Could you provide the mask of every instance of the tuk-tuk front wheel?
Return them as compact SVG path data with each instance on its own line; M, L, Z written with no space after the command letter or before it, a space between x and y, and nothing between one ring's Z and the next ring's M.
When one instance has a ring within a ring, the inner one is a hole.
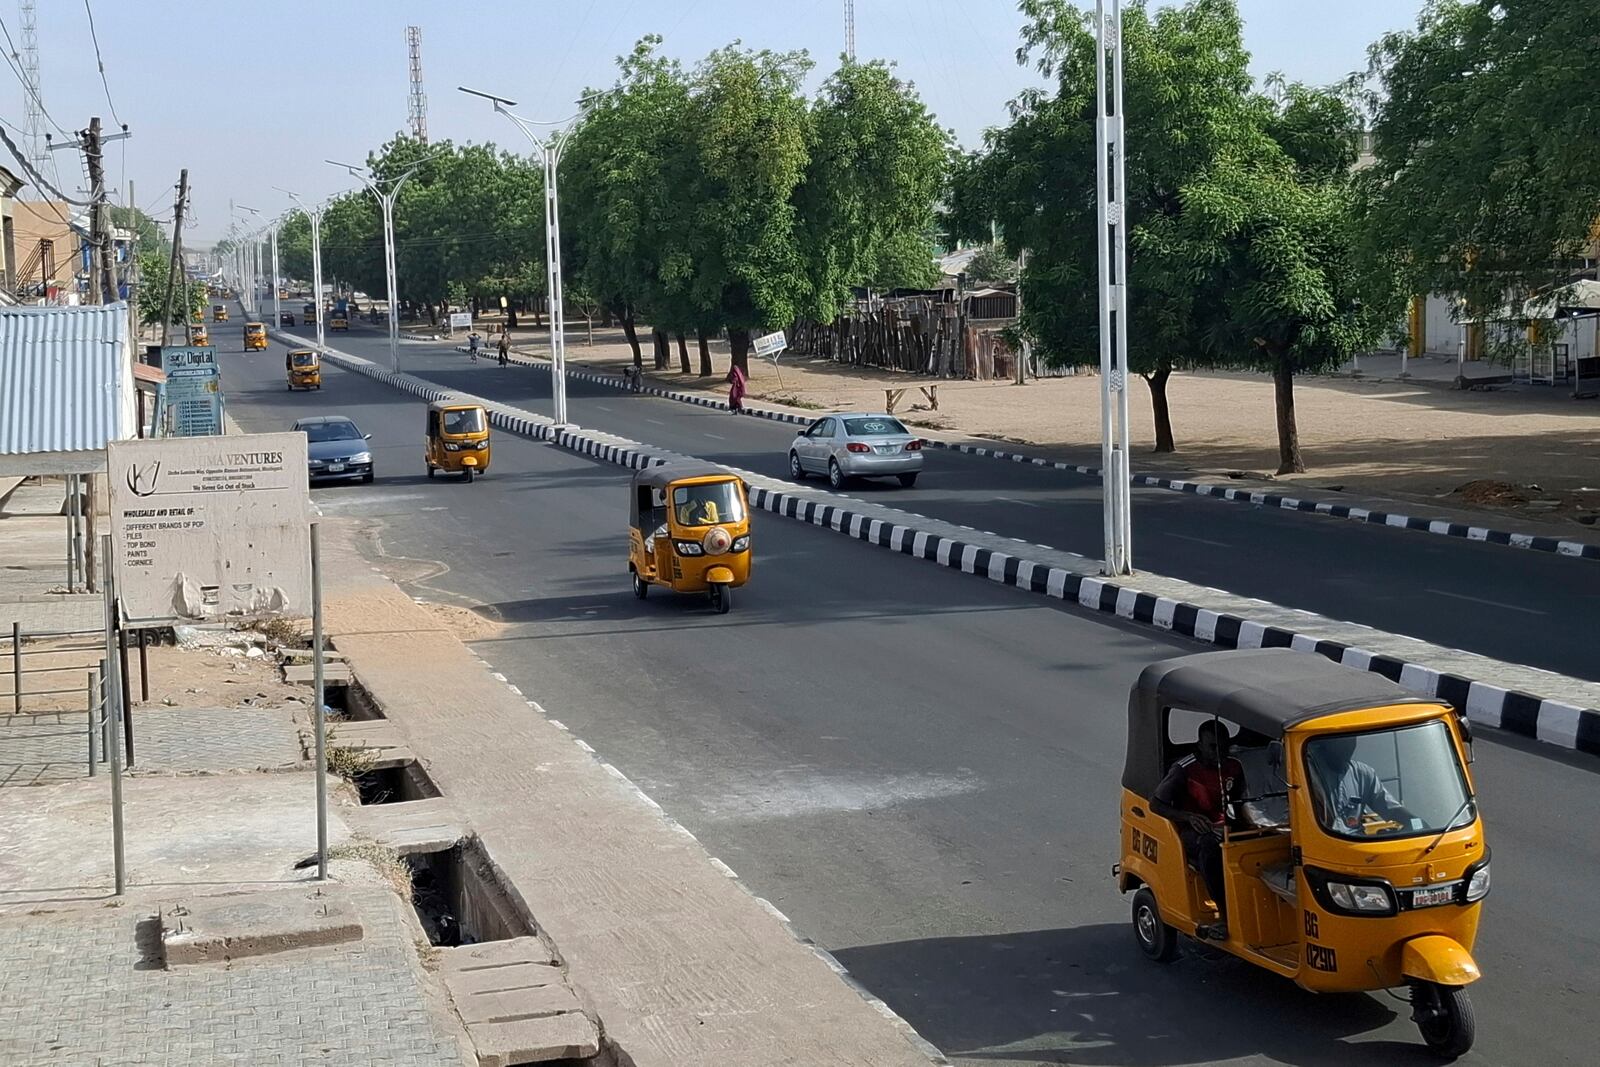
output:
M1132 919L1134 931L1141 951L1149 958L1157 962L1169 962L1175 958L1178 947L1176 931L1161 918L1154 893L1147 887L1140 887L1132 899Z
M475 469L472 467L466 467L464 470L464 478L465 482L470 484L475 479Z
M1428 1048L1441 1057L1453 1060L1471 1050L1475 1037L1475 1020L1472 1006L1465 987L1445 986L1430 982L1414 981L1411 986L1413 1017Z
M713 608L719 614L727 614L731 608L731 585L724 583L713 583L710 588L710 595Z

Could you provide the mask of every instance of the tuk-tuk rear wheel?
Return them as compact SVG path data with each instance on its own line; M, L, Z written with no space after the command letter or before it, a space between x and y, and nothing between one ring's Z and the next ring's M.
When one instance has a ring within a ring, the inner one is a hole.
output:
M1177 933L1161 918L1155 896L1148 887L1141 887L1135 894L1132 901L1132 918L1135 935L1141 950L1147 957L1157 962L1170 962L1177 954Z
M1465 988L1418 981L1412 983L1413 1018L1427 1047L1438 1056L1454 1060L1470 1050L1475 1041L1475 1020L1472 1004Z
M649 590L649 583L640 576L637 571L632 571L632 582L633 592L637 599L643 600L647 598Z

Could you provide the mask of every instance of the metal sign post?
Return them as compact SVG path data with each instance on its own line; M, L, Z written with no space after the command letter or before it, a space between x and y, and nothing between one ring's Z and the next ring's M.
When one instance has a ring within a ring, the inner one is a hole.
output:
M325 728L324 651L323 617L319 524L310 525L310 559L311 563L314 714L314 738L318 876L318 881L327 879L328 845Z
M122 748L116 741L122 715L123 696L120 675L115 666L117 658L117 632L119 605L117 598L117 567L107 566L103 583L106 657L102 674L106 715L111 717L111 741L107 747L111 768L112 819L115 894L119 896L125 892L126 884L123 797L122 790ZM112 539L110 533L101 536L100 548L104 559L112 560Z
M1126 240L1121 0L1097 0L1097 217L1099 225L1099 310L1101 371L1104 552L1103 573L1114 576L1132 573L1128 410Z

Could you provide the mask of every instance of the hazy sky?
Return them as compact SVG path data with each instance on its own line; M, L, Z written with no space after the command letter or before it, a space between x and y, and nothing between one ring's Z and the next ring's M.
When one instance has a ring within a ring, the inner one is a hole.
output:
M843 40L841 0L401 0L210 0L92 0L112 103L135 136L107 149L107 173L124 191L131 177L140 206L168 218L179 167L190 168L194 225L184 236L190 247L207 247L229 227L229 198L274 215L290 205L278 185L314 199L352 186L350 176L321 162L328 157L356 162L406 124L408 80L405 26L421 25L430 135L527 148L521 134L485 102L455 92L460 83L514 98L531 119L563 119L584 87L611 84L615 57L643 33L662 33L667 51L688 62L736 38L753 47L808 50L818 64L812 86L833 68ZM1014 62L1020 19L1013 0L857 0L857 56L891 59L965 145L979 143L984 127L1004 121L1006 101L1037 77ZM1366 46L1384 31L1412 26L1422 0L1240 0L1257 76L1279 69L1292 79L1324 84L1364 66ZM92 113L115 126L96 69L86 14L79 0L39 0L42 97L51 116L69 131L83 127ZM0 72L0 113L15 140L24 120L22 87L10 69ZM77 153L54 152L64 190L72 194L85 184ZM20 34L16 0L0 0L0 17L15 40Z

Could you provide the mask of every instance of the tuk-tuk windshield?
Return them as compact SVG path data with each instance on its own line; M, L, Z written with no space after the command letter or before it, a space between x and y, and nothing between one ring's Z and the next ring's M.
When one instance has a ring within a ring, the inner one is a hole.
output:
M683 526L705 526L743 521L744 517L743 502L735 482L716 482L675 487L673 491L673 505L676 522Z
M1323 829L1336 836L1361 839L1390 838L1436 833L1469 825L1476 819L1475 806L1449 730L1444 721L1434 721L1365 733L1329 735L1308 741L1305 756L1314 810Z
M464 435L484 432L484 411L478 408L466 408L464 409L447 410L442 413L442 432L447 435Z
M294 366L299 367L309 367L317 365L318 361L317 354L310 352L294 352L291 357Z

